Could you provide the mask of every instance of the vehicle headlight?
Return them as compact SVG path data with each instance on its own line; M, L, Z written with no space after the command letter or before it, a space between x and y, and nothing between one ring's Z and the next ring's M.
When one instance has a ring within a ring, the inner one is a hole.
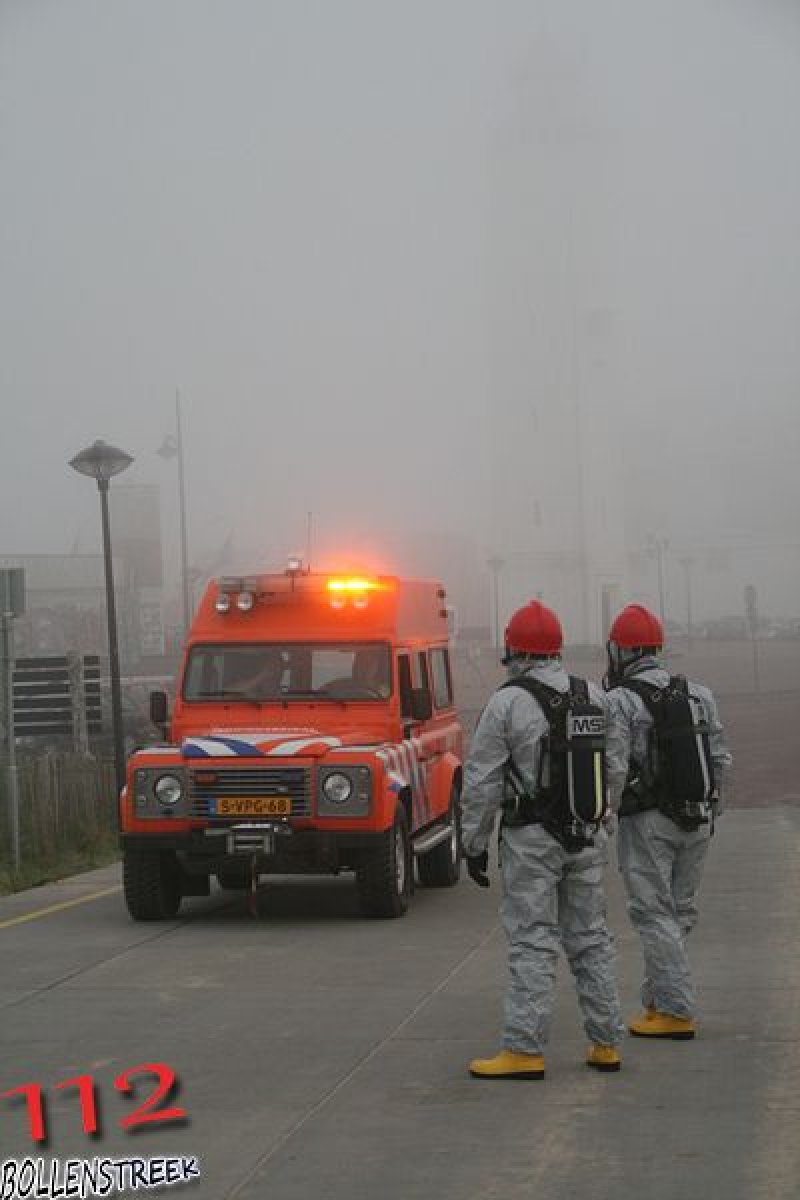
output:
M317 807L318 815L324 818L361 818L369 815L371 806L372 790L372 772L369 766L353 764L339 767L321 767L319 777Z
M163 775L155 782L154 789L155 796L162 805L173 806L179 802L182 797L183 791L183 786L181 780L173 775Z
M327 800L333 804L345 804L349 799L353 789L352 780L346 775L335 771L326 777L323 784L323 792Z

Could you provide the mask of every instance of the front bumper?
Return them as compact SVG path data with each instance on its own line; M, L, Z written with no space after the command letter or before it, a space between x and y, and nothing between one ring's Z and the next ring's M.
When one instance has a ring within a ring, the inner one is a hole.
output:
M254 857L261 873L283 874L336 871L356 867L375 850L383 834L379 831L294 829L279 822L254 822L250 821L183 832L121 833L120 842L123 851L166 851L176 853L185 871L190 874L213 874L221 870L243 865Z

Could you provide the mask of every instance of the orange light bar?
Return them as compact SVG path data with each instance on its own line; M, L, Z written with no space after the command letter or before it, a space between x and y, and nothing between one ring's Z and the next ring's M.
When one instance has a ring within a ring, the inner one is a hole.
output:
M329 592L337 593L358 594L377 590L380 586L376 580L372 580L361 578L348 578L344 579L330 579L327 583L327 588Z

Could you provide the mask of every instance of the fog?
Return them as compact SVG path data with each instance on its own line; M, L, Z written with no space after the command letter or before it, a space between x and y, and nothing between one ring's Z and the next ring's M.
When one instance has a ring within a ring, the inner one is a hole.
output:
M742 612L742 585L756 583L764 613L800 617L800 472L800 155L800 5L776 0L316 0L1 0L0 5L0 392L3 426L0 484L0 556L94 551L100 542L96 490L66 466L76 451L100 436L135 456L123 483L160 485L168 606L176 589L178 534L176 465L155 453L173 427L175 389L181 389L192 566L198 572L279 566L288 552L305 548L310 511L314 562L441 574L472 626L491 624L491 559L495 560L501 614L536 592L564 608L575 638L600 638L605 612L631 598L658 602L653 546L661 544L668 609L684 620L684 571L693 573L695 617Z

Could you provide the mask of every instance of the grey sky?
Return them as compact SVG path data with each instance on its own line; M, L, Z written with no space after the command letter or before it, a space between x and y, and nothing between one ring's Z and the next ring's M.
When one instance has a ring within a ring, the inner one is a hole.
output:
M306 509L317 512L320 541L332 550L424 528L487 539L490 429L503 409L489 372L492 330L525 304L547 305L532 279L529 295L503 289L497 246L562 238L572 222L575 310L607 309L614 314L617 395L613 412L632 485L655 474L631 520L684 537L793 528L797 505L800 261L800 5L776 0L403 0L257 0L3 0L0 4L0 391L3 413L0 544L4 551L63 551L96 519L95 498L64 462L97 435L119 443L138 458L130 479L173 485L173 469L153 455L170 423L175 386L185 396L193 542L209 550L233 528L252 552L271 559L302 540ZM551 170L549 202L514 229L498 228L505 192L525 177L533 193ZM585 411L587 446L597 414L588 396Z

